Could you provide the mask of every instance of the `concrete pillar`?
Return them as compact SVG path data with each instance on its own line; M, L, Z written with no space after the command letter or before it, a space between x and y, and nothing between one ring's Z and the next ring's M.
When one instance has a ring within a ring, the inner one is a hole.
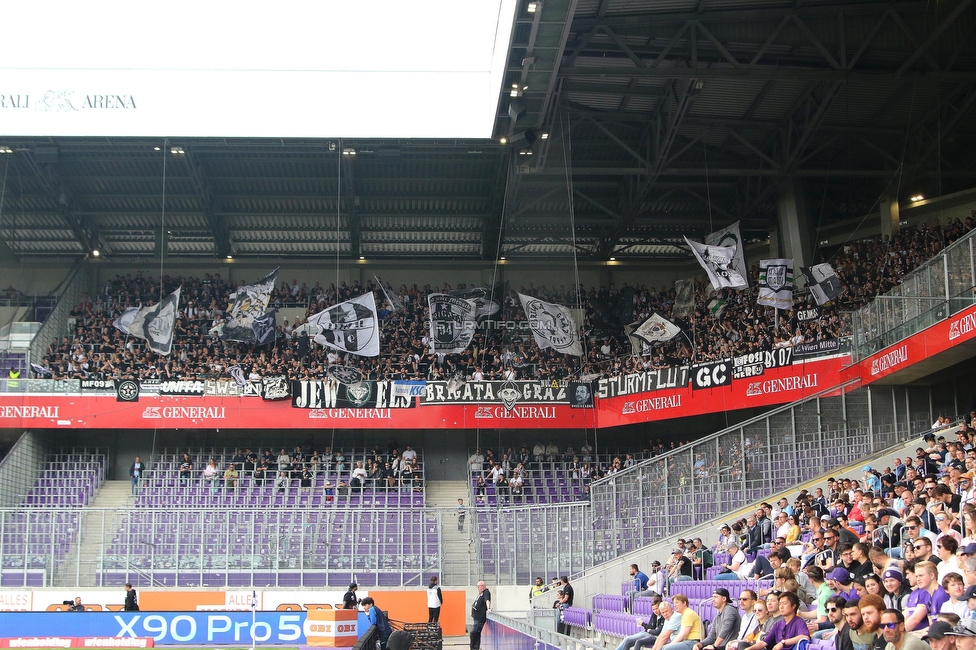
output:
M782 246L779 252L783 258L793 258L795 268L802 266L810 266L812 260L813 242L813 236L811 231L802 187L798 179L790 178L783 183L778 201L779 230Z
M769 259L776 259L782 257L781 253L780 236L779 228L774 225L769 227L769 251L768 253Z
M900 229L900 210L897 198L889 195L882 195L880 202L880 208L881 230L882 239L889 239L898 233Z

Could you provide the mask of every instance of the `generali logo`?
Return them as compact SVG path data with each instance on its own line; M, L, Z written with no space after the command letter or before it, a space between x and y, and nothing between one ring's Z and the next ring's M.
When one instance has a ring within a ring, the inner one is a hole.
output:
M960 337L968 334L976 330L976 312L961 317L951 322L950 325L948 339L951 341Z
M871 376L876 375L889 369L907 362L909 358L907 343L879 357L871 362Z

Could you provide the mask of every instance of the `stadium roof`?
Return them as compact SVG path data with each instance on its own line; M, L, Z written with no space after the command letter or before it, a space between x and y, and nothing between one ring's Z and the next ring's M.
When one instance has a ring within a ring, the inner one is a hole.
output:
M926 1L744 0L519 0L491 139L298 138L0 137L1 174L0 239L7 255L83 255L97 248L113 258L158 258L157 240L165 235L169 257L336 257L493 260L567 255L575 250L581 259L664 260L688 257L679 243L682 233L695 237L740 219L746 240L764 241L777 220L777 198L784 179L800 179L813 223L820 225L869 214L883 194L936 196L973 186L976 175L976 9L972 0L944 3ZM431 120L440 120L452 87L431 89L426 108Z

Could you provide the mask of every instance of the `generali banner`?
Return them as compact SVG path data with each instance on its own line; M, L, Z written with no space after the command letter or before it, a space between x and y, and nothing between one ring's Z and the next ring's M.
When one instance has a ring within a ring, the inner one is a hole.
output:
M846 355L778 365L787 356L723 361L668 372L654 371L647 376L633 375L594 385L594 408L576 408L569 383L528 382L468 383L454 390L430 384L421 398L383 395L377 400L375 391L357 407L348 400L310 399L294 408L290 400L268 401L240 396L142 394L138 401L118 401L114 395L0 394L0 428L185 428L194 429L313 428L432 429L457 428L554 429L601 428L790 402L840 384L841 368L851 363ZM744 376L736 372L746 361L756 367ZM320 396L322 392L308 391L307 396ZM657 390L633 390L658 385ZM304 399L300 390L293 399Z
M894 344L864 359L857 364L857 370L863 383L869 383L897 372L915 363L943 352L954 346L976 338L976 307L971 307L937 323L910 337Z

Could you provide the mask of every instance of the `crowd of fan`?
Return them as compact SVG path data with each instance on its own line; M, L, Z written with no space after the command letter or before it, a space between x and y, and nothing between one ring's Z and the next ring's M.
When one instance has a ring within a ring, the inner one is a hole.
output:
M330 305L373 291L377 300L381 322L381 356L374 358L361 357L321 346L292 332L299 323L282 322L275 345L260 346L220 341L209 333L220 322L237 286L215 274L201 278L165 277L161 281L140 274L120 276L72 310L72 332L51 346L41 364L56 378L204 379L225 377L229 367L238 366L252 379L285 374L294 379L324 379L331 364L357 366L370 379L446 379L459 375L472 380L594 378L717 359L776 347L832 339L850 334L850 323L842 314L897 284L897 280L974 226L971 219L950 221L945 228L938 226L903 230L891 240L866 240L849 244L831 261L847 291L834 304L815 311L807 293L797 293L793 310L779 313L755 303L758 268L753 266L749 290L715 292L696 280L694 316L673 317L674 288L620 287L589 288L518 286L518 292L587 311L582 336L587 343L583 358L537 348L514 288L504 297L500 312L492 316L493 327L478 330L469 348L458 354L435 354L429 351L427 293L468 289L464 284L435 287L402 284L395 293L403 308L394 310L373 281L307 286L296 281L280 283L271 297L271 307L305 307L306 318ZM606 335L593 327L594 309L589 299L615 299L623 290L632 291L634 321L656 312L680 325L685 335L655 346L644 356L633 356L630 344L622 335ZM146 350L142 344L113 327L111 322L126 308L153 303L182 284L183 290L172 355L163 358ZM717 296L727 301L724 311L716 316L708 305ZM815 317L800 320L801 309Z
M828 489L802 490L791 504L787 498L759 505L749 517L721 526L719 542L709 549L700 538L680 540L666 565L654 562L649 576L632 564L630 602L637 596L655 596L655 617L644 624L645 631L624 640L619 649L666 646L670 641L655 645L667 622L659 616L660 596L677 582L705 578L714 562L719 568L716 580L773 580L769 588L741 590L738 610L727 589L716 589L712 601L720 615L711 623L713 631L735 612L735 624L718 635L721 644L701 633L684 650L725 647L729 650L789 650L806 638L832 640L838 650L855 648L899 650L916 647L922 638L939 648L966 636L969 647L976 645L976 437L976 411L972 411L956 431L955 441L936 434L949 431L946 418L939 418L912 457L898 458L881 470L865 465L860 478L828 479ZM777 622L794 620L798 621L786 637ZM731 605L726 617L720 613Z

